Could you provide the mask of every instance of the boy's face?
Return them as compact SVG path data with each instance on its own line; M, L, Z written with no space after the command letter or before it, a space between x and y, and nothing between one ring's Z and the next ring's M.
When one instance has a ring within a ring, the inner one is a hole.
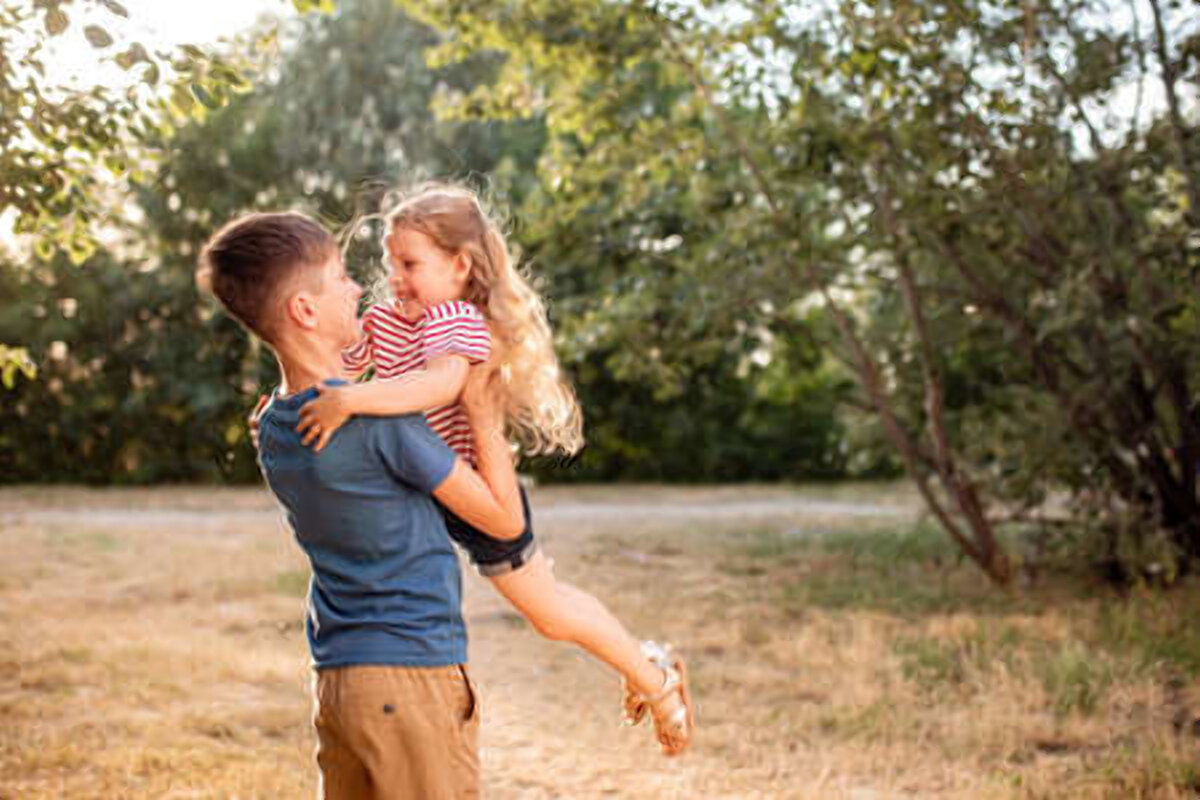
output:
M347 273L340 253L335 249L321 269L320 289L314 295L317 329L341 347L349 346L357 340L360 334L357 319L358 304L362 294L362 288Z

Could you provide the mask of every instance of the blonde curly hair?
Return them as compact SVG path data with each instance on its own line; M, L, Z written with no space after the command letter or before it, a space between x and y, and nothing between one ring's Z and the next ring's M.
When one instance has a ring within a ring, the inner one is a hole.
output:
M470 260L470 272L462 299L476 306L487 320L500 361L507 424L522 450L532 456L560 451L571 456L583 446L582 414L574 392L559 366L543 301L519 270L496 217L488 212L478 194L465 186L441 182L423 184L408 192L394 191L383 200L384 240L400 227L426 234L438 247L451 254L466 253Z

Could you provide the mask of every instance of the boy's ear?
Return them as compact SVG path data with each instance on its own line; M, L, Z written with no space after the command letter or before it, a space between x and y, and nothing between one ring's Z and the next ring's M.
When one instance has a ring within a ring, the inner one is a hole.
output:
M304 290L300 290L288 296L284 302L284 314L291 321L304 330L313 330L316 326L318 317L316 300L310 293Z

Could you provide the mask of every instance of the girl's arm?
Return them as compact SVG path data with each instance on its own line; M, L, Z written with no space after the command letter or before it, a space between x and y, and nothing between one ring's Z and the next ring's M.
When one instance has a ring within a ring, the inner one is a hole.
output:
M306 445L315 442L315 451L323 449L335 431L353 415L387 416L429 411L456 402L466 384L470 366L466 357L448 353L429 361L425 370L411 373L395 380L376 380L358 384L342 386L317 385L319 396L300 408L297 431L303 435L302 443Z

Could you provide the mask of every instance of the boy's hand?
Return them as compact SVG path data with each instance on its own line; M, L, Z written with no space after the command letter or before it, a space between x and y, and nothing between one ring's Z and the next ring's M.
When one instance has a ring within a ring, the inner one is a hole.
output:
M259 447L259 417L262 411L269 399L267 395L260 395L255 407L248 417L247 422L253 446L257 450Z
M341 427L353 413L348 402L347 387L334 387L321 384L316 386L318 397L304 404L299 411L298 433L302 434L302 444L307 445L316 442L314 450L318 452L323 449L337 429Z

